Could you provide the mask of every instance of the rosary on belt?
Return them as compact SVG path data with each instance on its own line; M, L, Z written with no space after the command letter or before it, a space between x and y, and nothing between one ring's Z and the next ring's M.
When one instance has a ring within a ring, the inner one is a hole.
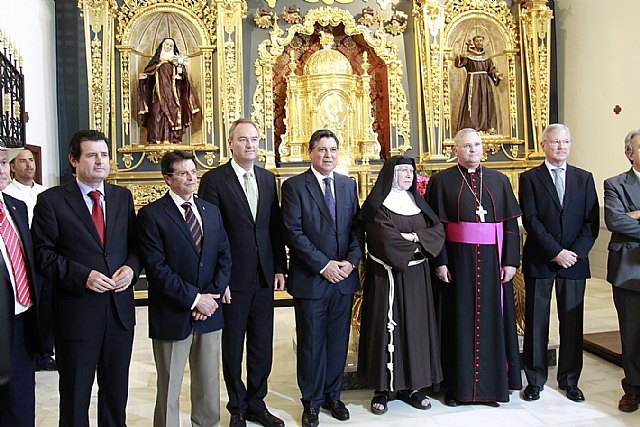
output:
M480 222L485 222L485 216L488 212L483 208L482 204L483 184L483 179L482 170L481 168L479 173L480 179L480 184L479 199L476 195L469 183L466 177L458 164L458 169L465 183L471 192L473 196L478 205L475 213L480 219Z

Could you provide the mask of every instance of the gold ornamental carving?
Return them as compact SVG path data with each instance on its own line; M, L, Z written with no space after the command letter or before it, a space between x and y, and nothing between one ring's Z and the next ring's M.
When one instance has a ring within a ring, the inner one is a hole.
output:
M316 26L329 27L344 26L344 31L347 36L361 35L365 42L384 63L388 71L389 102L391 137L392 145L390 149L393 154L410 148L410 123L407 100L402 84L403 66L398 57L398 48L382 30L373 31L362 25L358 25L349 11L333 7L322 7L308 11L301 23L292 25L285 31L276 24L269 34L269 38L260 43L258 47L258 58L255 63L255 72L257 80L257 87L253 97L251 118L257 122L262 137L265 141L265 150L268 167L270 158L275 157L274 130L274 108L273 89L274 81L273 68L277 60L298 34L307 36L316 33ZM287 133L291 134L290 124L287 120ZM282 148L287 153L287 147Z
M213 166L216 149L214 129L220 128L214 115L216 98L213 85L216 80L214 53L228 57L236 55L229 46L222 52L217 49L220 20L216 3L208 0L126 0L116 12L118 25L113 35L119 44L115 46L120 65L119 74L120 96L117 103L119 114L111 120L120 124L114 131L119 137L111 137L113 141L119 140L120 144L116 150L124 167L115 168L116 175L131 172L146 164L157 165L161 156L168 150L181 149L194 152L198 163L209 168ZM178 144L161 144L147 145L144 137L146 130L139 124L136 104L139 75L161 40L167 37L173 38L188 66L190 80L200 99L201 111L188 129L182 142ZM227 4L223 10L233 9L232 1ZM239 96L233 95L224 99L235 100ZM219 64L225 65L225 60L218 60ZM226 109L218 105L218 112ZM235 106L226 110L235 110Z
M522 39L526 54L524 58L524 64L530 96L530 103L533 143L529 148L527 155L531 158L544 158L538 139L549 122L550 65L551 55L550 43L551 37L551 21L553 17L552 11L543 0L526 0L520 7L520 28Z
M372 108L370 98L370 77L367 73L369 66L366 52L363 52L362 64L363 75L355 74L347 57L333 47L334 39L331 33L321 32L320 41L323 48L312 54L304 64L303 74L299 76L292 72L287 78L287 98L285 108L287 120L287 132L283 135L279 150L281 162L297 162L309 160L307 146L310 135L317 129L325 128L333 131L341 142L340 164L343 169L347 169L358 160L367 165L369 160L379 158L381 147L373 130ZM293 65L289 68L295 71L295 60L292 49L290 60Z
M469 41L480 37L487 41L486 50L473 60L492 60L502 77L488 95L495 99L497 128L481 133L488 154L496 154L501 151L510 159L516 159L521 150L513 147L523 145L526 128L522 129L523 124L519 96L520 83L517 72L516 61L519 50L519 39L515 20L505 2L494 0L452 0L443 5L438 0L415 0L413 16L415 28L420 80L419 85L422 89L420 100L424 107L418 111L424 112L424 120L420 117L419 123L426 123L419 130L426 137L418 139L425 142L419 147L420 161L444 159L450 156L453 137L458 130L458 120L461 112L463 89L472 91L472 87L465 89L467 71L453 66L460 54L466 52Z
M113 45L111 35L113 31L114 19L117 8L116 0L78 0L78 7L87 24L85 28L85 37L86 55L89 84L89 124L92 129L96 129L109 134L111 129L110 115L111 111L111 96L113 89L111 82L111 65L112 57L111 52Z

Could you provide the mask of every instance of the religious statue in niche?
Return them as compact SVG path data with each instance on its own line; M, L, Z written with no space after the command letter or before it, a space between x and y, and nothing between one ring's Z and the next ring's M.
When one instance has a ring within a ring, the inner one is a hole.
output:
M465 128L471 128L491 134L495 134L497 125L496 104L492 84L497 86L503 78L502 74L498 72L490 56L486 54L484 47L485 38L481 35L477 35L465 43L467 47L465 52L455 56L453 65L458 68L465 68L467 75L460 105L457 130Z
M138 113L141 124L147 129L147 140L149 144L181 143L185 129L189 127L195 114L199 112L200 108L196 93L192 89L187 70L187 56L181 56L173 38L165 38L158 47L155 53L139 77L138 104Z

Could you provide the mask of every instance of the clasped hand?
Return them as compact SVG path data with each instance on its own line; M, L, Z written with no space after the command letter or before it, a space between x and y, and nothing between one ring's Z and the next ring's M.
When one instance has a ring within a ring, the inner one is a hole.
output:
M576 263L578 259L578 255L574 252L566 249L563 249L552 261L556 262L559 265L564 268L568 268L572 266Z
M192 311L193 318L197 321L204 320L211 316L217 310L219 306L215 299L221 298L219 294L201 294L197 304Z
M331 283L335 284L345 279L350 275L353 270L353 267L349 261L339 261L331 260L325 269L322 273L322 276Z
M126 290L132 282L134 275L133 271L128 265L123 265L113 274L111 278L95 270L91 271L87 279L85 287L97 293L102 293L111 291L120 292Z

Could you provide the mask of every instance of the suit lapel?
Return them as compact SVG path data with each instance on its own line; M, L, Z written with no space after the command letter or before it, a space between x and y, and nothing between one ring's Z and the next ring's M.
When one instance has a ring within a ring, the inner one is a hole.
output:
M254 171L256 176L256 180L258 189L258 204L256 216L256 220L265 209L270 209L266 204L268 200L268 177L263 169L254 165Z
M346 182L338 175L334 173L335 198L336 202L336 222L341 224L343 220L341 213L346 210L342 208L345 207L347 203Z
M11 217L18 231L19 236L22 241L24 235L29 232L29 227L27 221L19 215L17 215L17 207L14 202L3 197L3 202L5 206L5 210Z
M536 169L536 174L538 178L542 185L550 195L554 203L558 210L562 210L556 189L548 169L544 163ZM565 193L566 195L566 188Z
M317 205L320 211L327 221L332 224L335 230L335 224L331 216L327 205L324 198L324 194L316 178L311 169L308 169L306 173L306 187L311 197ZM337 189L337 184L334 184Z
M104 186L105 195L104 196L106 208L106 215L105 246L109 244L110 240L108 236L113 236L114 230L116 223L118 217L117 212L120 204L118 200L116 200L115 193L109 184L105 183Z
M228 188L230 188L233 193L238 200L244 211L246 215L248 215L253 221L253 216L250 209L246 195L230 162L230 161L225 165L226 167L225 173L227 180ZM258 193L260 190L258 187Z
M577 175L576 168L572 166L567 163L566 168L565 191L563 207L571 206L571 202L573 197L579 192L578 185L578 179Z
M176 224L178 228L190 245L195 252L198 253L195 243L188 227L184 218L168 192L167 192L163 198L163 209L168 217Z
M67 184L67 193L65 196L66 201L70 206L72 210L84 225L99 245L103 246L92 218L79 187L76 181ZM107 213L111 210L107 208ZM105 193L105 201L107 196ZM106 192L106 185L105 190Z
M631 210L637 210L640 206L640 181L635 174L631 168L627 173L624 180L623 185L624 190L627 194L633 206L630 206Z

